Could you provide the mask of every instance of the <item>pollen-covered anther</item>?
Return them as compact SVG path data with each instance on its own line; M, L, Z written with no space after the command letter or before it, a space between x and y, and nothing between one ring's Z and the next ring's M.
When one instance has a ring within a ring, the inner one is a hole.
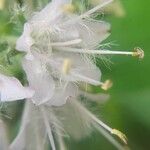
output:
M62 6L62 10L67 13L73 13L75 10L75 6L72 4L66 4Z
M101 86L102 89L106 91L107 90L111 88L113 84L111 80L106 80Z
M133 56L138 57L141 59L145 58L144 57L144 51L139 47L135 47L137 48L134 48Z
M72 64L72 63L71 59L67 58L65 59L64 59L62 67L62 73L66 75L67 74L68 74L71 68Z
M127 138L125 134L120 131L116 129L112 129L111 134L113 134L117 136L126 144L127 144Z

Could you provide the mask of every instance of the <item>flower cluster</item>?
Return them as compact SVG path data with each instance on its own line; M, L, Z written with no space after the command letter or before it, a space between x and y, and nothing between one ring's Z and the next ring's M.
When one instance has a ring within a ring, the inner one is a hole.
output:
M28 149L26 150L48 149L49 142L53 150L56 150L55 138L59 144L59 148L62 150L66 149L64 141L64 137L71 136L78 139L89 134L94 128L101 132L105 137L119 149L123 149L122 145L113 138L111 134L117 135L126 145L127 143L125 135L118 130L110 128L89 111L79 99L81 95L98 100L102 96L87 93L81 89L82 84L98 86L105 90L111 87L112 83L108 80L105 82L101 82L101 73L98 67L93 63L92 57L113 54L127 55L143 57L143 51L137 47L135 52L112 51L103 49L99 49L99 44L109 36L110 25L104 21L96 20L92 18L93 13L109 4L113 0L105 0L93 8L81 14L76 13L75 8L71 0L52 0L46 7L39 12L34 13L30 19L25 24L23 33L17 41L16 48L19 51L25 52L26 54L22 61L22 65L27 77L28 83L28 87L24 87L16 78L7 76L0 74L0 87L1 101L3 102L23 99L27 99L27 100L18 135L14 140L9 147L12 150L19 150Z

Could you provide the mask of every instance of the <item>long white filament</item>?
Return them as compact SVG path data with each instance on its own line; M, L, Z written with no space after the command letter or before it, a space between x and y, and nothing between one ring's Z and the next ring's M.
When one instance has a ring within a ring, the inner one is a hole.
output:
M74 40L63 42L59 42L51 43L51 46L68 46L78 44L82 42L82 40L80 39L76 39Z
M81 104L76 100L77 101L72 100L73 103L75 103L75 105L79 106L77 107L84 111L87 115L88 116L102 127L111 133L112 132L112 128L111 128L101 121L94 115L89 111L82 106L82 104Z
M84 82L92 84L96 86L103 85L103 82L97 81L82 75L74 72L71 72L71 75L82 80L82 81L86 81Z
M56 130L57 136L58 140L57 138L58 141L60 150L66 150L66 149L63 138L61 134L60 129L57 128Z
M76 48L64 47L59 48L61 47L55 47L56 50L69 52L76 53L86 54L101 55L132 55L133 57L134 52L122 51L117 51L103 50L94 50L80 49Z
M69 19L71 20L64 22L66 23L60 24L63 25L69 24L75 22L76 22L81 19L85 18L97 11L103 8L112 2L114 1L112 0L108 0L104 1L103 3L101 3L88 11L73 19Z
M81 19L87 17L97 11L103 8L112 2L114 1L112 0L105 0L101 5L101 3L90 10L86 12L85 13L80 15L79 18Z
M46 114L44 106L40 106L40 109L42 113L44 121L44 123L48 133L49 140L51 144L52 150L56 150L54 139L52 133L52 132L48 119L47 114Z

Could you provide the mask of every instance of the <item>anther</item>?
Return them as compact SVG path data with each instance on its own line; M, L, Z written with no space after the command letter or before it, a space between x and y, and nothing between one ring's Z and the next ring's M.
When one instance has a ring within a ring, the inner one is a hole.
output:
M64 12L69 13L73 13L75 10L75 6L72 4L65 4L65 6L64 4L62 8Z
M127 144L127 138L125 134L124 134L120 131L116 129L112 129L111 134L113 134L117 136L126 144Z
M139 57L141 59L145 58L144 57L144 51L139 47L135 47L137 48L134 48L135 53L134 51L132 56Z
M62 73L66 75L67 74L68 74L71 68L71 64L72 64L71 60L68 58L64 59L64 60L62 68Z
M5 0L0 0L0 10L3 10L5 6Z
M111 80L106 80L101 86L102 89L106 91L107 90L111 88L113 84Z

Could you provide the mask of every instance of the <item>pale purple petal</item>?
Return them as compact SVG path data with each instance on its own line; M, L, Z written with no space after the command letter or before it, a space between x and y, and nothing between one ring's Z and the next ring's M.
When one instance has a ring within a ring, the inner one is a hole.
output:
M26 73L27 77L27 78L29 82L30 87L32 87L35 91L35 93L33 97L32 98L33 102L37 104L41 104L47 102L53 95L55 87L55 84L52 77L51 77L46 68L45 64L40 62L40 60L33 58L35 59L31 60L24 59L23 63L23 67Z
M48 101L47 105L49 105L52 106L50 105L57 106L61 106L67 103L65 102L68 100L69 100L70 97L76 97L78 93L77 87L76 86L72 84L68 84L65 88L65 85L61 87L59 87L59 88L55 90L55 93L52 98Z
M19 51L23 51L28 53L29 51L30 53L31 46L32 46L34 42L31 36L32 29L29 23L26 23L24 26L24 30L22 35L21 36L17 41L16 45L16 49Z
M23 87L19 80L13 77L11 77L0 74L0 99L2 102L7 101L13 101L27 98L31 98L34 94L34 91L28 87Z

